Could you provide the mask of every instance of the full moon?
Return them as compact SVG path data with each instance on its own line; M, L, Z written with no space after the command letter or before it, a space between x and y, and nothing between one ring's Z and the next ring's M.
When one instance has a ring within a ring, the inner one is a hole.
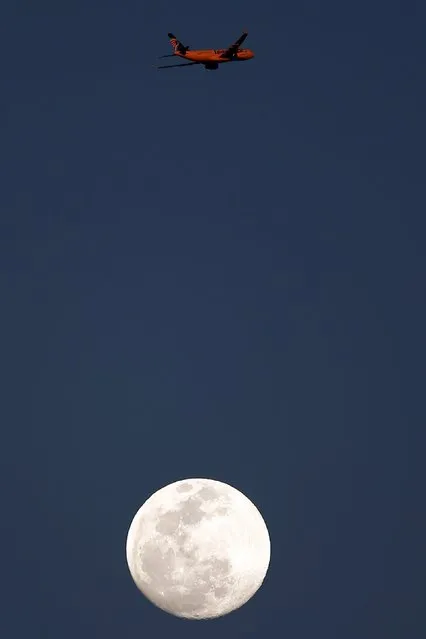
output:
M158 490L143 504L134 517L128 532L126 547L127 562L132 577L136 585L149 601L170 614L189 619L207 619L223 616L245 604L260 588L268 570L270 559L270 540L267 528L259 511L247 497L233 487L215 480L198 478L178 481Z

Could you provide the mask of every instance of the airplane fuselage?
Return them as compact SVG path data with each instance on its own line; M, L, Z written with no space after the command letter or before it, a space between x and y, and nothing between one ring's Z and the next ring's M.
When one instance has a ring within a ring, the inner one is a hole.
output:
M193 50L195 51L188 50L184 53L176 51L175 54L180 57L194 62L198 62L202 64L209 63L221 63L235 61L243 61L248 60L254 57L254 53L249 49L240 49L235 55L228 58L221 57L226 51L226 49L207 49L205 50Z

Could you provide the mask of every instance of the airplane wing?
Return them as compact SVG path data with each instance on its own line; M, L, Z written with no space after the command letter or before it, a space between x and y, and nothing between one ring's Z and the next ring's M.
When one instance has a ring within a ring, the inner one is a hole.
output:
M189 62L185 63L169 65L159 65L161 66L154 65L154 68L158 69L173 68L189 66L200 64L199 62Z
M247 37L248 33L247 32L243 32L243 34L227 49L222 53L220 57L223 58L232 58L237 52L242 43L244 42Z

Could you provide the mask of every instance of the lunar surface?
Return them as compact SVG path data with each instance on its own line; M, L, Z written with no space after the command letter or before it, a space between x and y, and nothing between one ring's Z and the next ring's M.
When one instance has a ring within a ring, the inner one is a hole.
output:
M242 606L254 595L261 585L268 570L270 558L270 539L264 520L252 502L238 490L224 483L208 479L188 479L173 483L157 491L144 503L135 516L128 532L126 548L127 561L131 575L138 588L153 604L173 615L190 619L206 619L222 616Z

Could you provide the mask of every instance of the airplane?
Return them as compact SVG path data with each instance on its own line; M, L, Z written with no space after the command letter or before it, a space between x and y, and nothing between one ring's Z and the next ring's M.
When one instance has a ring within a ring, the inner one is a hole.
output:
M179 57L188 60L188 62L180 64L155 66L158 69L171 68L203 64L206 70L217 70L220 63L239 61L244 61L254 58L254 53L249 49L241 49L240 46L244 41L249 33L245 32L231 46L226 49L218 49L190 50L190 46L184 46L172 33L168 33L169 41L175 51L171 54L160 56L160 58L175 57Z

